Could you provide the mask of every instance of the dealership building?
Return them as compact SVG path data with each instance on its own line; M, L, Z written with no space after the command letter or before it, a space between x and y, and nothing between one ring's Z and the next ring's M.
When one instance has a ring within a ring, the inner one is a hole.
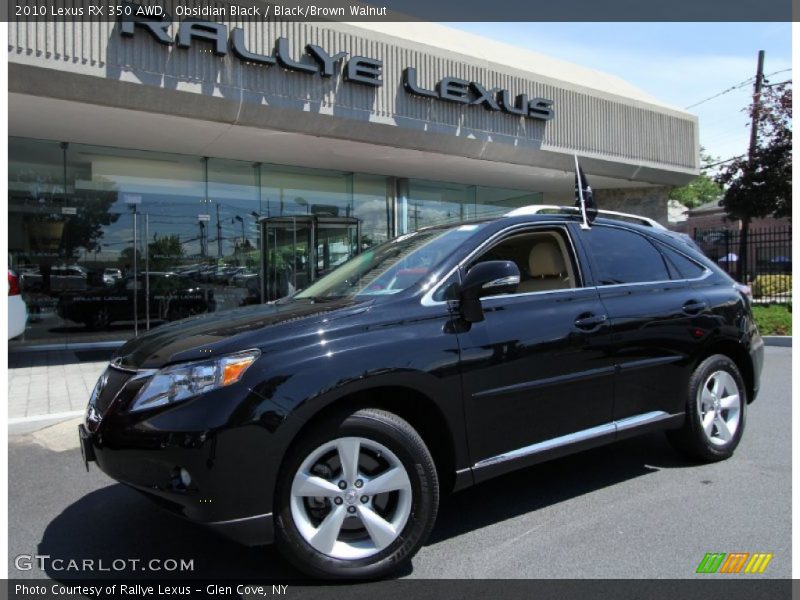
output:
M526 204L573 204L574 156L578 155L601 207L639 213L666 222L668 189L688 182L699 173L697 117L659 101L617 77L430 23L297 23L242 17L197 21L174 16L162 21L9 23L9 250L31 318L27 331L9 348L114 342L181 312L163 303L190 288L213 291L214 301L182 307L190 313L264 301L265 254L272 250L290 277L319 260L318 275L353 252L428 225L497 215ZM350 232L332 234L324 255L309 254L323 237L303 238L301 228L318 218L357 222L357 242ZM97 321L81 323L59 315L62 296L94 297ZM266 239L262 223L284 217L283 247L267 248L279 238ZM125 306L126 314L113 316L112 302ZM144 270L154 277L140 284Z

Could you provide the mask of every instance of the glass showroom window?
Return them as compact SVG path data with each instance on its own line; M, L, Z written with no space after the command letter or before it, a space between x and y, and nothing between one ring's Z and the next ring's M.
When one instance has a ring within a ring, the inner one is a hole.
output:
M207 238L198 224L198 214L208 214L203 158L11 138L9 145L10 228L12 261L21 270L23 294L32 317L25 343L57 343L123 340L149 326L215 308L213 293L182 273L204 254Z
M77 271L67 278L67 270L58 268L66 263L64 238L67 218L63 210L69 204L65 190L65 147L57 142L45 142L20 138L9 138L8 195L8 248L10 267L18 272L22 294L29 314L27 329L14 343L46 343L55 338L64 340L65 332L59 329L63 324L56 315L57 291L68 285L80 286L84 273Z
M353 214L360 222L360 233L362 250L379 243L384 242L394 236L391 230L392 194L387 177L380 176L355 174L353 178Z
M432 225L482 218L497 217L516 207L534 204L542 204L542 193L519 190L411 179L408 183L407 216L407 230L413 230Z
M87 292L80 295L61 297L60 317L85 328L74 336L121 339L159 324L214 309L213 290L200 286L188 276L189 270L207 253L208 243L207 222L198 221L199 214L209 214L205 186L205 163L203 158L74 144L70 144L67 151L68 189L72 189L77 211L75 224L87 232L71 258L88 272Z
M194 314L227 309L273 299L307 286L315 278L332 270L358 251L387 240L397 233L435 224L496 215L521 205L541 202L541 194L522 191L267 164L16 138L9 138L9 255L12 267L19 271L22 293L30 315L28 329L14 344L120 341L159 324ZM263 249L259 222L263 219L282 219ZM319 221L314 235L309 223ZM268 276L262 284L261 271L266 269Z
M207 161L209 212L207 269L198 277L213 285L217 311L224 310L244 305L261 303L259 272L261 263L259 221L265 210L260 188L261 164L257 163L212 158Z
M305 287L312 281L337 267L362 249L386 240L391 236L388 217L387 178L383 177L314 169L273 165L261 165L260 203L262 216L268 220L264 250L266 279L263 289L264 299L271 300Z
M522 190L477 186L475 190L475 205L468 210L469 218L485 218L498 217L515 208L528 205L543 204L544 200L542 192L533 192Z

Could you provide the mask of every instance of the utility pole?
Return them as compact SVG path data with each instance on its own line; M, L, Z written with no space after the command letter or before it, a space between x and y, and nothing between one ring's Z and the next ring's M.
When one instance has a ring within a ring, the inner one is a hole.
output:
M750 160L754 159L754 155L757 148L759 119L760 113L760 98L763 85L763 72L765 52L760 50L758 56L756 79L754 85L753 106L750 141L748 155Z
M138 337L138 266L137 262L138 256L138 232L137 225L138 219L137 204L132 204L133 212L133 305L134 327L134 335Z
M200 252L201 258L205 258L207 255L207 246L205 236L205 223L202 221L198 221L199 229Z
M145 293L144 298L145 304L146 326L146 330L150 330L150 277L149 254L149 213L145 213L145 243L144 247L145 257Z
M757 71L754 85L753 100L753 108L751 112L751 130L748 157L749 169L753 166L758 143L758 133L761 104L761 95L763 84L763 74L765 51L760 50L758 54ZM739 252L736 276L740 282L744 282L747 276L748 258L748 237L750 222L750 215L743 215L741 222Z
M219 203L216 203L217 231L217 240L218 258L222 258L222 230L220 220Z

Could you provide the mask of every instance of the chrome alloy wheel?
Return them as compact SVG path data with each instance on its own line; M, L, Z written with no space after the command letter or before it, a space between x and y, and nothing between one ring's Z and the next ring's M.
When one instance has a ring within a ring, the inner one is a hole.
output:
M334 558L348 560L367 558L378 553L395 541L407 523L412 508L412 490L408 473L396 455L380 443L361 437L343 437L328 442L318 447L303 461L295 475L291 486L290 509L294 523L301 536L317 551Z
M741 416L741 401L739 389L733 376L726 371L720 370L709 375L703 385L697 391L697 405L703 430L707 438L713 445L722 446L728 443L735 435L739 427Z

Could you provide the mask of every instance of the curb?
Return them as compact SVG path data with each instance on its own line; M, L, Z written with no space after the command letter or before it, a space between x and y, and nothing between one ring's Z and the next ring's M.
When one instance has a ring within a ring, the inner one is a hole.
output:
M85 415L85 410L59 413L53 413L20 418L10 418L7 423L9 436L13 436L29 434L48 427L52 426L61 422L79 417Z
M792 336L762 336L766 346L787 347L792 348Z

